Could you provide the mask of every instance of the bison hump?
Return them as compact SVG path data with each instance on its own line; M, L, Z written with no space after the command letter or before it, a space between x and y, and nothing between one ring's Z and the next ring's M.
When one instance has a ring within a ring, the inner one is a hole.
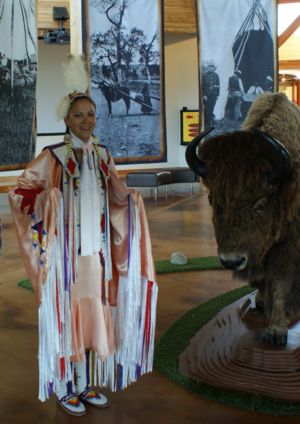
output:
M282 143L288 150L293 160L300 160L300 153L298 137L300 133L300 109L297 105L290 101L284 93L263 93L254 101L247 115L243 125L243 129L247 130L251 128L256 128L269 134Z

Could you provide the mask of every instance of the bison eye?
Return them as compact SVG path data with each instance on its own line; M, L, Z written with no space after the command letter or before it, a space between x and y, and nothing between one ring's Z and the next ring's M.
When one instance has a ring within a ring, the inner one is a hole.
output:
M256 213L262 213L265 208L267 203L267 199L266 198L262 198L258 200L257 200L254 205L253 207L253 211Z

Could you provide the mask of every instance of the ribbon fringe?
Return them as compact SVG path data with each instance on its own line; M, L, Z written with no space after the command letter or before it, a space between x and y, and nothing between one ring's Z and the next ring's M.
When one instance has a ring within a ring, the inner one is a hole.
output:
M94 354L94 371L90 377L91 383L103 387L107 387L114 391L125 388L137 380L140 375L152 371L153 359L157 294L157 284L144 278L141 274L141 265L140 226L137 206L131 204L130 208L129 231L130 246L128 273L127 277L120 277L117 302L117 307L111 307L112 316L117 348L115 353L103 361ZM77 281L77 265L76 216L74 204L74 195L70 189L68 206L69 222L68 247L65 233L63 200L60 199L56 231L49 253L49 268L45 284L41 287L42 295L42 301L39 310L39 367L40 373L39 388L39 399L43 401L50 397L53 391L59 394L59 388L62 383L74 385L74 380L71 359L72 353L70 287ZM105 264L109 275L111 271L111 264L109 259ZM111 252L107 245L106 254Z
M61 198L60 201L57 228L57 234L53 239L50 252L49 268L45 284L41 287L42 293L42 300L39 309L39 352L38 356L39 362L39 400L44 401L50 396L52 391L57 392L60 381L73 381L73 373L70 359L72 352L71 329L71 310L69 289L70 285L65 286L65 280L67 280L66 269L64 265L66 252L65 248L63 203Z
M107 387L114 391L126 388L129 385L137 380L139 376L148 372L152 371L156 317L157 289L157 284L147 280L141 276L140 231L138 212L137 206L132 206L133 233L130 248L130 257L128 275L127 277L120 277L119 281L118 298L118 305L117 310L113 314L117 344L117 352L105 360L95 357L94 370L94 384L100 387Z

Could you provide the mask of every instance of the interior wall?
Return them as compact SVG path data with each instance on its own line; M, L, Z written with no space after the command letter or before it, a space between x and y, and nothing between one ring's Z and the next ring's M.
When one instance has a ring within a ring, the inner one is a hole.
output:
M180 110L185 106L191 109L198 108L198 73L197 40L196 36L173 34L165 34L165 91L166 113L167 153L167 162L159 164L142 164L143 168L178 166L186 166L185 159L185 146L180 146ZM37 109L37 138L36 155L47 145L62 141L62 134L65 129L63 122L57 122L55 115L55 109L60 99L65 93L61 69L61 64L66 58L70 51L70 45L47 45L39 39L38 50ZM136 165L118 165L118 169L130 169L141 168L141 164ZM0 172L1 176L19 175L21 171Z
M198 109L199 105L198 57L197 42L197 36L177 34L166 34L165 41L165 74L166 96L166 115L167 131L168 153L168 166L186 166L185 157L185 152L186 146L180 145L181 136L180 127L180 110L184 107L191 109Z
M70 52L70 45L61 45L45 44L43 40L38 40L38 73L36 94L37 106L37 130L38 136L50 133L61 133L65 131L65 126L62 121L58 122L56 119L55 114L56 107L66 90L63 81L61 63L65 61Z

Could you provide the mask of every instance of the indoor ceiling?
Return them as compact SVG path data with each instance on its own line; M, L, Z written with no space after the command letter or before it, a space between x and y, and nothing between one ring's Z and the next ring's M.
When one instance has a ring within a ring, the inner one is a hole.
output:
M280 72L296 74L300 79L300 0L278 0L279 6L278 18L279 24L278 26L280 31L278 39L279 65ZM164 25L165 31L171 33L192 34L196 34L196 23L195 0L164 0ZM57 29L59 25L58 21L53 20L53 7L66 7L68 11L70 1L60 0L55 1L49 0L37 0L38 6L38 26L39 36L43 36L49 30ZM69 29L69 21L65 21L65 27ZM288 13L289 9L293 10L292 14ZM289 20L286 19L287 15L291 16Z
M279 68L281 73L288 74L293 74L300 78L300 1L287 2L279 4L278 17L278 31L279 35L278 40L278 44Z

